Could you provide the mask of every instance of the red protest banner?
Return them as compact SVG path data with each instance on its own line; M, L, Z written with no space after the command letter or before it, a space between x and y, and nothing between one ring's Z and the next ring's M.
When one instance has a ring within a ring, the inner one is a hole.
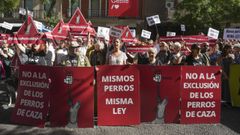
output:
M140 52L146 52L151 48L154 46L150 45L144 46L140 45L136 46L129 45L125 46L127 47L127 52L133 53Z
M122 41L125 42L137 42L137 41L133 36L128 26L126 27L124 27L123 30L121 37Z
M83 30L87 28L88 24L88 23L82 13L79 8L77 8L74 13L70 20L69 20L68 24L70 28L70 32L77 32L81 33Z
M15 123L23 124L27 125L43 127L46 120L47 115L49 107L49 93L50 85L49 78L50 76L49 67L38 66L32 65L23 65L25 66L20 66L20 70L19 75L20 76L19 80L18 95L15 107L12 114L11 120Z
M69 28L68 24L65 24L63 20L62 18L52 31L51 34L55 40L66 40L68 38L70 29ZM48 37L49 37L47 33L46 35Z
M45 41L41 41L41 39L43 35L42 35L38 32L37 28L34 23L31 16L28 16L27 20L25 21L18 31L16 35L17 38L11 37L14 39L9 39L10 41L15 42L17 41L13 41L11 40L16 40L20 43L27 44L34 44L38 42L43 42Z
M54 73L52 77L52 87L50 95L51 95L50 102L51 107L50 108L50 120L51 126L70 127L70 128L85 127L93 127L94 105L94 95L93 82L94 78L93 71L94 71L92 67L56 67L52 68L52 73Z
M115 125L133 125L140 124L140 105L139 81L139 71L133 66L100 66L97 74L98 92L98 126Z
M164 123L179 123L179 118L180 118L179 114L180 104L179 97L180 99L180 86L181 78L180 80L181 71L181 67L175 66L151 66L141 65L143 66L138 65L138 69L140 70L140 78L141 86L140 84L141 96L141 122L146 122L159 123L157 124Z
M181 105L181 120L180 122L185 124L200 123L218 123L220 122L221 92L221 78L220 67L213 66L209 67L204 66L204 67L183 66L182 69L182 76Z
M130 17L137 17L139 14L139 8L138 4L139 4L138 0L109 0L109 6L108 10L109 8L108 16L112 16L123 17L125 16Z

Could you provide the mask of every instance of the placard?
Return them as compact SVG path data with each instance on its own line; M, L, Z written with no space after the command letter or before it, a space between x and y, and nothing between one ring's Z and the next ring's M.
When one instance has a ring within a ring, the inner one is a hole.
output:
M123 30L119 28L115 27L111 27L110 30L109 35L116 38L120 38L122 34Z
M156 24L160 24L161 22L159 16L160 15L153 15L155 16L146 17L146 21L147 20L149 26L152 26Z
M209 28L208 33L208 37L210 37L214 39L218 39L219 33L219 31L212 28Z
M12 30L13 26L13 24L9 23L4 21L2 24L2 27L9 30Z
M49 78L50 80L50 72L49 67L30 65L20 65L20 74L18 90L18 94L15 108L14 108L11 119L13 123L15 123L34 126L43 127L47 119L47 115L49 110L49 101L50 83Z
M100 66L97 74L98 92L98 125L101 126L113 125L117 126L124 125L133 125L140 124L140 107L139 78L139 73L137 69L133 66Z
M238 28L234 29L236 28L225 28L224 30L224 34L223 39L228 40L229 39L233 39L240 40L240 29L236 29Z
M110 28L104 27L98 27L97 36L100 37L104 38L109 39Z
M176 32L167 32L166 36L168 37L172 37L176 36Z
M142 30L141 37L148 39L152 38L151 37L151 32L146 30Z
M221 67L213 66L209 67L203 66L205 67L198 66L200 67L194 66L183 66L182 69L182 79L181 102L181 123L185 124L202 123L220 123L221 109L220 110L221 104L221 73L220 71Z

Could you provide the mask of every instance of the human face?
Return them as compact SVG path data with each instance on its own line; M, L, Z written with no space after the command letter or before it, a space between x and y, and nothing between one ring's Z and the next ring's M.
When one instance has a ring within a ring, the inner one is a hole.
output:
M116 39L114 43L114 48L119 49L120 49L121 45L121 41L118 39Z
M152 51L148 51L149 58L154 58L155 57L155 53Z

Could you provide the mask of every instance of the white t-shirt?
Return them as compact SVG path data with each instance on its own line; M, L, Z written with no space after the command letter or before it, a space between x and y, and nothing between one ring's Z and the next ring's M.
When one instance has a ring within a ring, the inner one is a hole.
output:
M120 54L121 55L115 56L111 54L109 56L109 65L122 65L126 63L127 57L126 53L125 53L121 51Z

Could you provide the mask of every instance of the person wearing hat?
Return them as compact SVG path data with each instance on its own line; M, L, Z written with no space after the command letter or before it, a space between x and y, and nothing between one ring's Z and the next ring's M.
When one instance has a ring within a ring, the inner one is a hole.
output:
M200 53L201 49L201 47L197 44L193 44L191 47L191 53L187 56L185 61L184 64L185 65L198 66L202 66L207 65L207 63L204 58L202 54Z
M83 67L90 66L90 63L88 59L85 55L81 53L80 49L80 45L75 41L72 41L70 47L69 45L68 54L66 57L62 57L61 64L63 66L68 66L79 67Z

